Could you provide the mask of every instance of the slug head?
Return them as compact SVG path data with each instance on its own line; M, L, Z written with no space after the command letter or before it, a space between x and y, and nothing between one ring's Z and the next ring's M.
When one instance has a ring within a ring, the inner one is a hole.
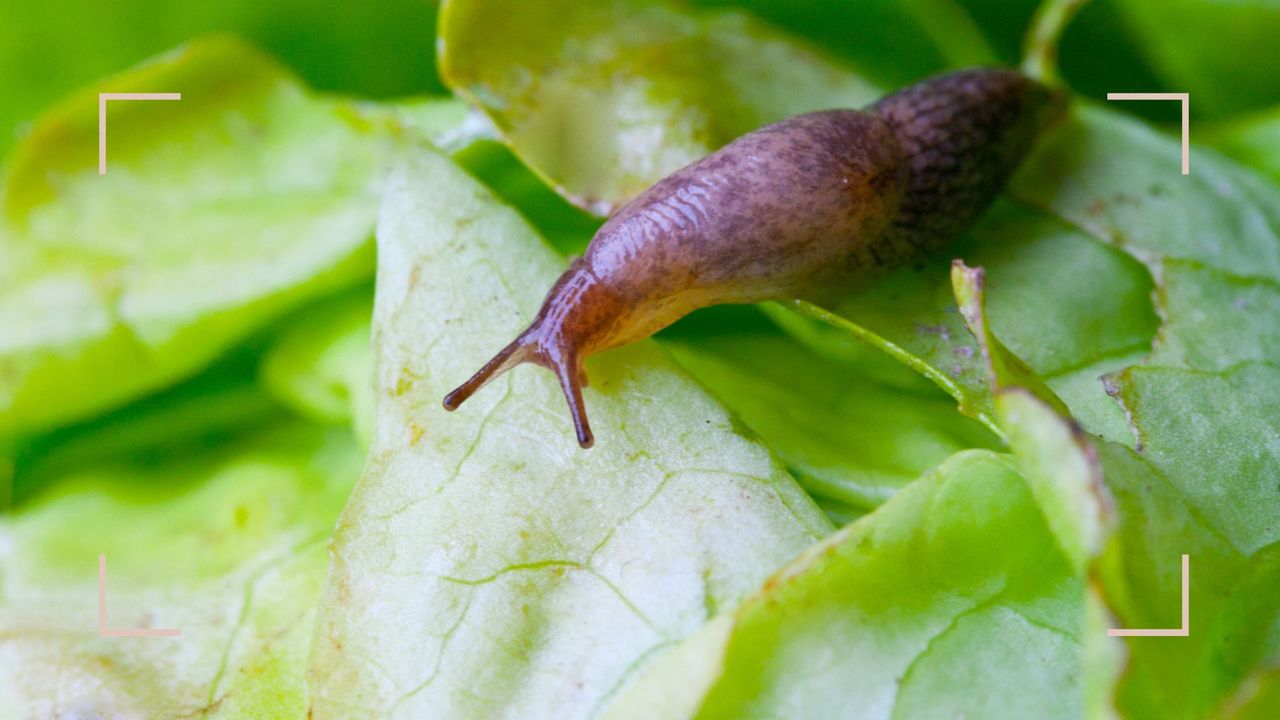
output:
M446 396L443 403L446 410L453 411L490 381L516 366L525 363L540 365L555 373L569 407L579 444L585 449L594 445L594 436L589 425L582 392L589 382L582 362L586 356L609 345L609 340L625 311L623 303L598 280L580 257L573 262L552 288L531 325L494 356L470 378Z
M578 441L581 447L588 448L594 444L594 437L587 418L581 389L588 384L581 360L571 348L554 343L543 342L538 333L531 328L501 350L470 378L444 398L443 403L446 410L455 410L472 395L491 380L519 364L529 362L548 368L556 374L570 409Z

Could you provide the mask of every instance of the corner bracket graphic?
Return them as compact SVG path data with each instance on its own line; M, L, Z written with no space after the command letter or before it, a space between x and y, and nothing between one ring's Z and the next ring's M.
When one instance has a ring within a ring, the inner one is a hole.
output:
M99 163L98 167L99 175L105 175L107 171L106 150L107 127L106 122L106 111L108 101L117 100L181 100L181 93L100 93L98 97L99 101L98 109L99 131Z
M1181 104L1181 152L1182 162L1181 171L1182 175L1189 175L1189 93L1117 93L1107 93L1107 100L1179 100Z
M1183 554L1181 558L1181 627L1172 629L1108 629L1106 634L1110 637L1189 637L1189 555Z

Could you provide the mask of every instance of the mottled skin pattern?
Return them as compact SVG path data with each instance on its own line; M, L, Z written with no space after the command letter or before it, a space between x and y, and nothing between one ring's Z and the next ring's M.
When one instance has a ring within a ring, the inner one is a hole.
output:
M961 232L985 211L1029 151L1043 128L1063 113L1065 97L1016 72L995 70L967 70L944 75L913 85L880 100L870 110L892 124L909 164L910 188L890 231L880 243L888 263L935 249Z
M931 79L884 98L866 111L832 110L796 116L751 133L656 183L613 215L553 287L530 326L444 401L451 411L492 378L520 362L534 362L556 372L570 406L580 444L588 448L593 442L580 392L587 380L582 364L585 356L647 337L698 307L796 297L825 297L874 270L889 267L938 246L965 228L988 206L1060 105L1046 88L1011 70L967 70Z

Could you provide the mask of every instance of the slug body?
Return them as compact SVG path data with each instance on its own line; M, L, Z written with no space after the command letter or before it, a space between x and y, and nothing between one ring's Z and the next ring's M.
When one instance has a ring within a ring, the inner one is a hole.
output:
M711 305L798 297L825 298L873 270L889 267L926 252L958 234L989 205L1061 105L1048 89L1012 70L969 70L936 77L888 96L866 110L832 110L799 115L754 131L663 179L618 210L553 286L532 324L444 401L451 411L491 379L522 361L543 365L556 373L569 404L580 445L590 447L593 441L582 398L585 356L647 337L695 309Z

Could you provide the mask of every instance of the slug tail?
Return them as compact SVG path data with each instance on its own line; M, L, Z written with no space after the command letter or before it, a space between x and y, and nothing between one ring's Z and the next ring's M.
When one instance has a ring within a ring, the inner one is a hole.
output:
M446 395L443 401L444 408L449 411L455 410L476 392L492 380L517 365L528 360L530 346L525 336L523 335L514 340L501 350L472 376L461 385Z

